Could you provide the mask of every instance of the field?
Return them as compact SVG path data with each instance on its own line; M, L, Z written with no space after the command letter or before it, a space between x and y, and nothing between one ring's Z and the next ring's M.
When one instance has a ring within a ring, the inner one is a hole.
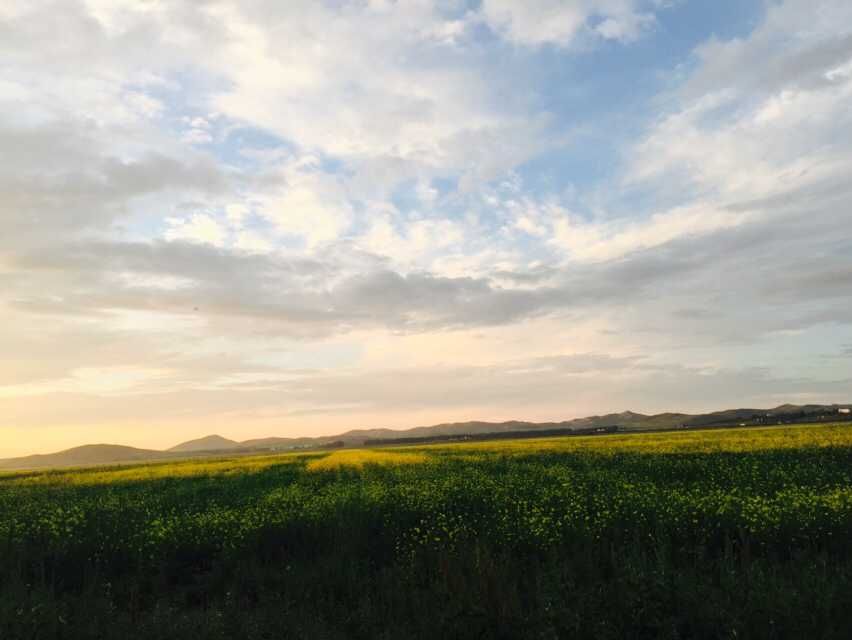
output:
M0 638L852 638L852 425L825 425L543 439L263 456L105 468L0 475Z

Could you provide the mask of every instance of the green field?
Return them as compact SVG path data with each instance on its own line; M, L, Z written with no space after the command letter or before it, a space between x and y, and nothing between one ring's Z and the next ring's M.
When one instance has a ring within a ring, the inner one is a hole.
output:
M830 425L542 439L247 457L175 463L0 475L0 638L852 638L852 425Z

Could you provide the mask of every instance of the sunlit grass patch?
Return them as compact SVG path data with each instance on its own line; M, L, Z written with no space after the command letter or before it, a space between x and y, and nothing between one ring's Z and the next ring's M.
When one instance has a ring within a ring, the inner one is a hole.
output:
M328 455L308 462L307 469L311 471L322 471L339 469L345 467L362 468L366 465L404 465L421 463L426 461L428 457L425 453L411 452L398 453L400 452L361 449L363 450L356 450L335 451Z
M806 448L847 447L852 445L852 423L835 423L831 424L712 429L689 431L675 431L644 433L640 432L608 435L555 437L459 443L420 445L417 449L453 453L454 457L466 454L531 455L545 453L592 453L605 455L632 453L663 454L688 453L737 453L770 450L790 450Z
M295 463L307 454L291 452L272 455L227 457L196 460L185 460L173 462L149 462L129 465L36 471L19 473L9 478L8 482L18 485L107 485L119 483L135 483L165 479L241 475L261 472L271 467Z

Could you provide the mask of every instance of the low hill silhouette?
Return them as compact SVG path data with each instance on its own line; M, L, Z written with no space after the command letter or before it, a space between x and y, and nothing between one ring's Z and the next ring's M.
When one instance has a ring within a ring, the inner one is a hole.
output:
M470 421L417 427L401 430L383 428L351 430L335 436L282 438L278 437L260 438L237 442L216 434L184 442L162 451L107 444L86 445L55 453L0 460L0 470L12 470L114 464L227 454L243 454L260 451L275 451L344 446L356 447L380 443L425 441L431 438L446 440L454 437L533 433L582 433L597 429L633 431L748 425L752 426L833 420L852 420L852 415L840 411L849 409L852 405L801 405L786 404L770 409L739 408L702 414L664 413L649 415L628 411L555 422L536 423L516 420L501 422Z

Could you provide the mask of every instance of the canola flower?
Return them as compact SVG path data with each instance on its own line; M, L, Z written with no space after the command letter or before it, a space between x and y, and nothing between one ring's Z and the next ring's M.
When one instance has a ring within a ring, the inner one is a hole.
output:
M305 467L310 471L324 471L345 468L361 469L366 465L404 465L425 462L428 458L427 454L407 451L402 453L393 451L362 449L336 451L329 454L309 461Z
M726 544L786 552L797 545L834 548L852 539L852 426L828 425L500 441L272 455L94 469L80 469L13 475L0 479L0 544L5 544L5 558L40 558L58 564L72 557L107 567L120 560L155 567L173 557L247 553L263 538L345 535L367 522L377 542L404 560L428 549L448 551L482 543L509 548L549 549L568 544L675 545L697 549L723 548Z

